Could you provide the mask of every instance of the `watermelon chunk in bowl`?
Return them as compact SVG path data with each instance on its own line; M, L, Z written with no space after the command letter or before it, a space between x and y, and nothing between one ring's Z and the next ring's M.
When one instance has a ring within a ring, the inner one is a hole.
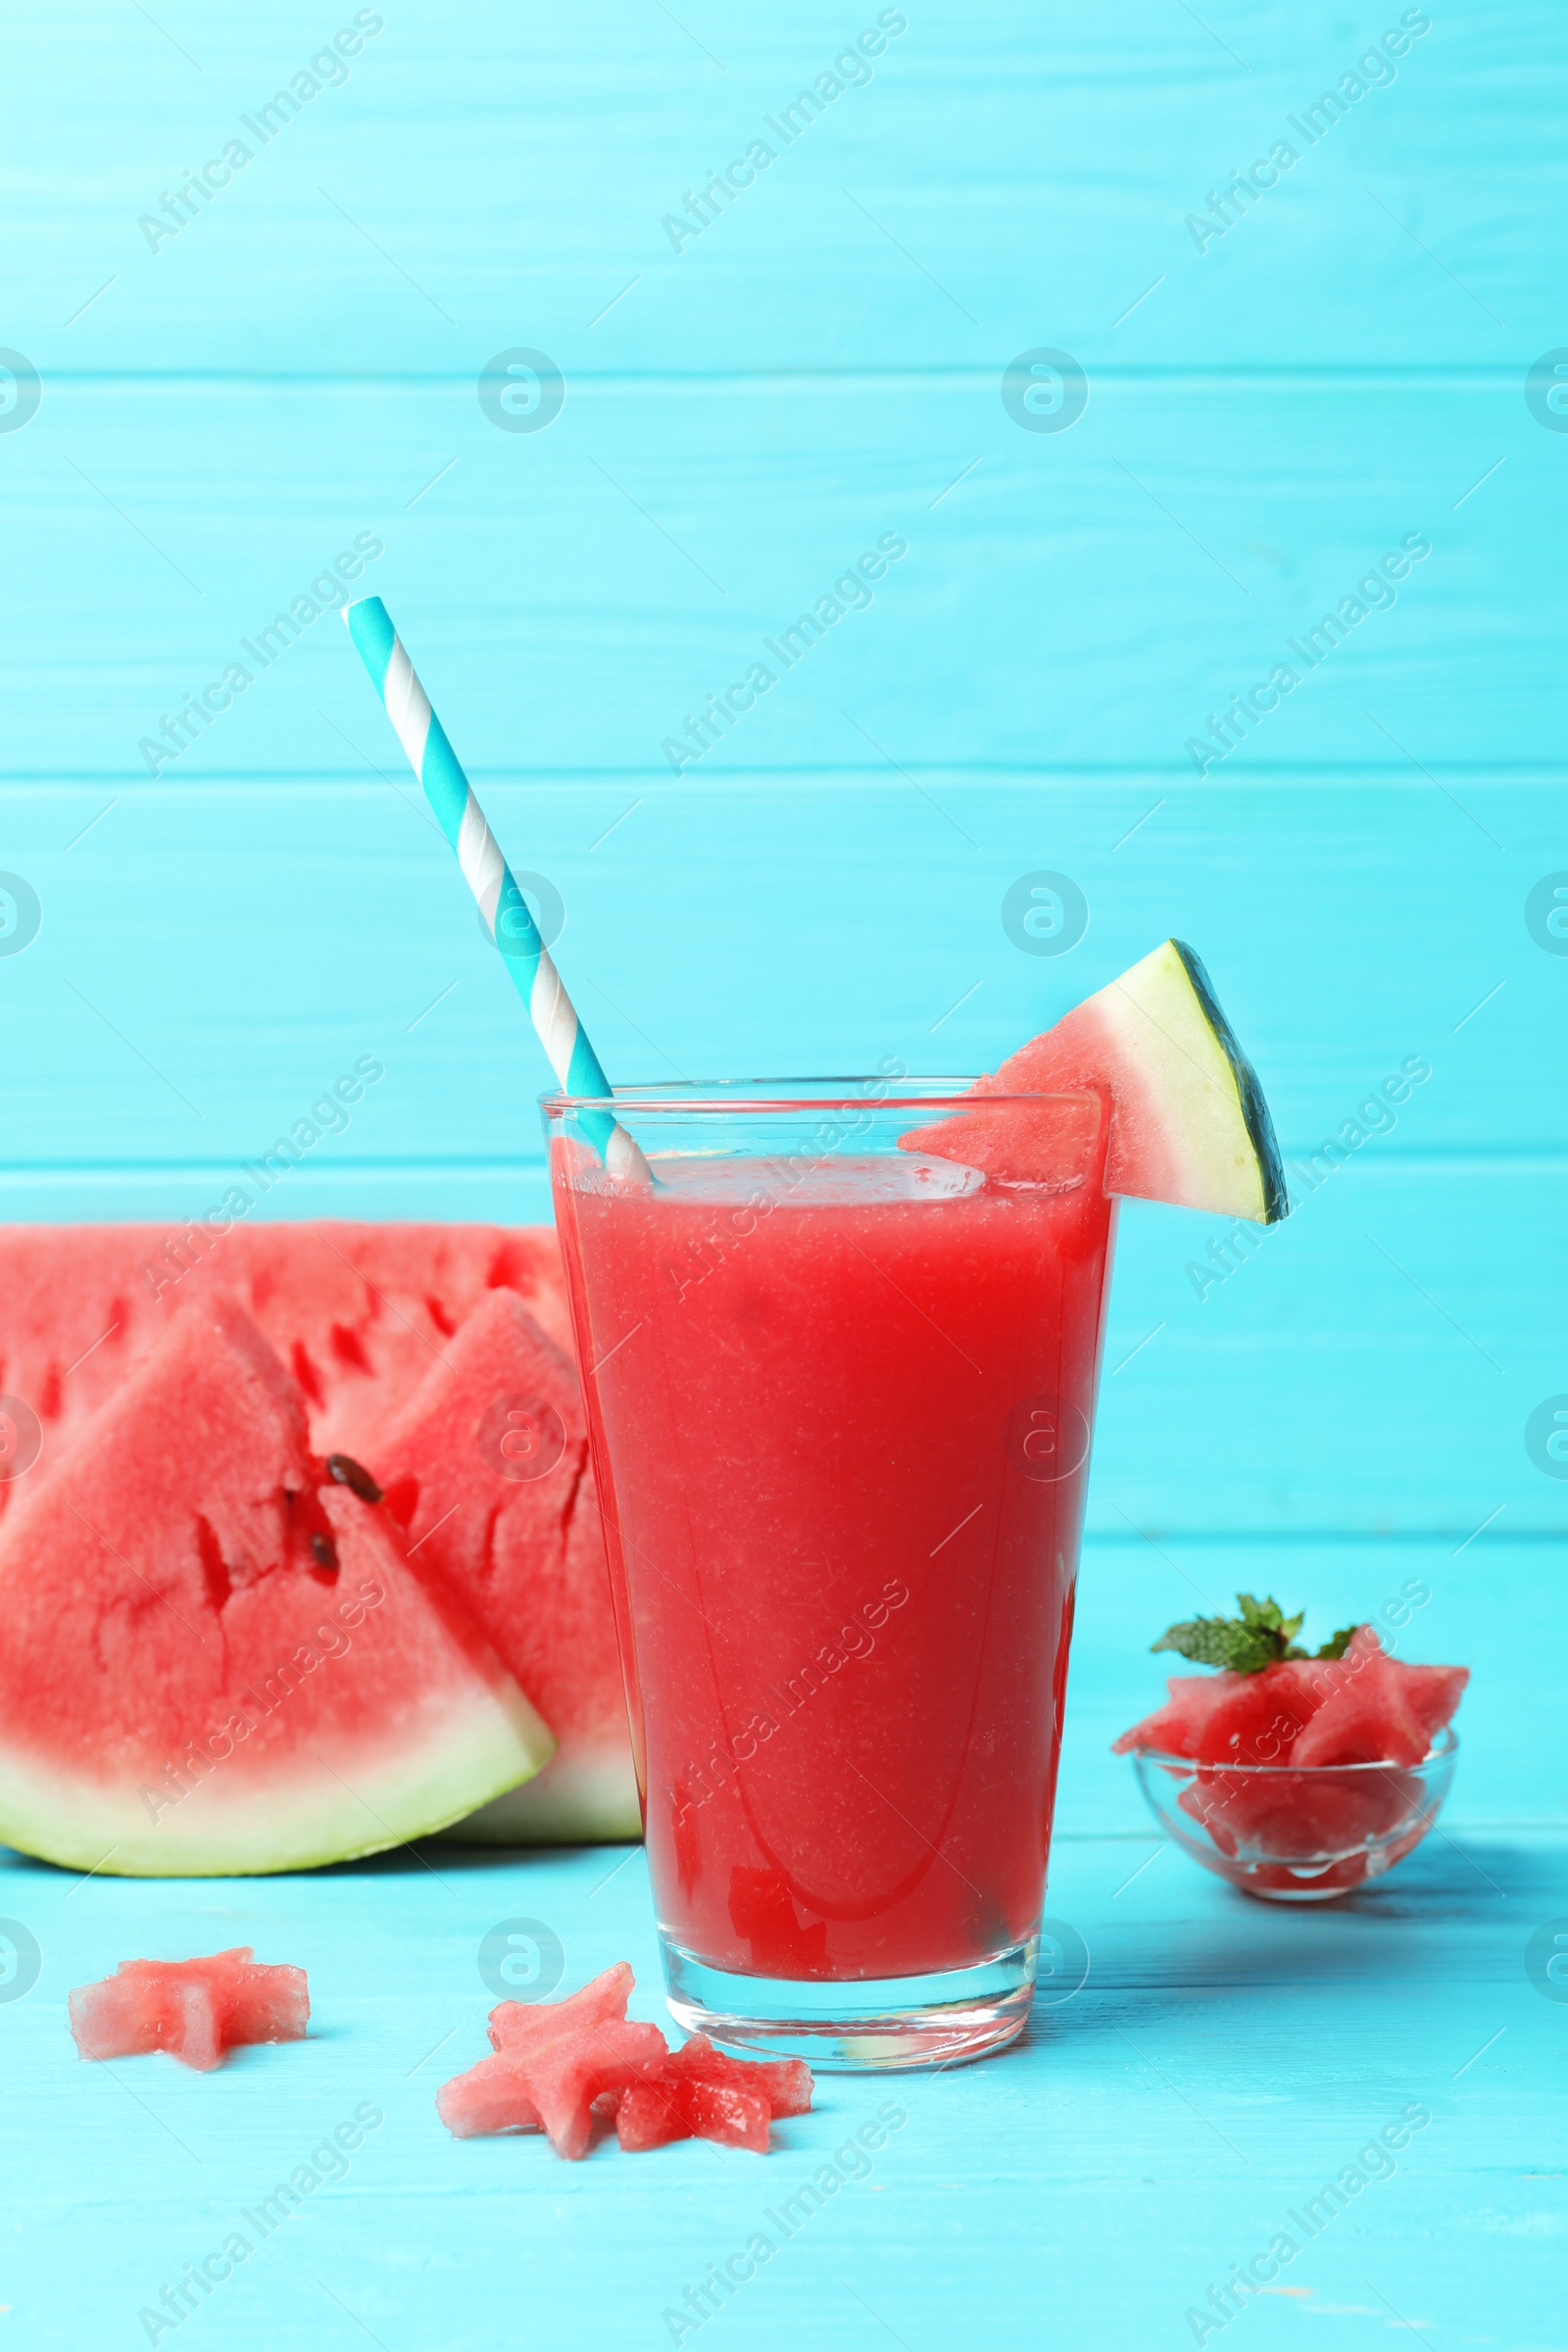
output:
M1357 1627L1341 1658L1284 1658L1256 1670L1169 1679L1167 1702L1114 1742L1117 1752L1132 1751L1144 1795L1171 1838L1203 1865L1248 1892L1277 1900L1315 1901L1342 1894L1389 1870L1425 1837L1448 1791L1458 1745L1448 1722L1469 1678L1466 1668L1408 1666L1388 1655L1372 1626Z
M1134 1760L1145 1797L1169 1838L1196 1860L1245 1892L1276 1901L1311 1902L1346 1894L1394 1867L1426 1836L1448 1792L1458 1742L1446 1729L1420 1766L1401 1768L1380 1763L1317 1768L1207 1766L1140 1749Z

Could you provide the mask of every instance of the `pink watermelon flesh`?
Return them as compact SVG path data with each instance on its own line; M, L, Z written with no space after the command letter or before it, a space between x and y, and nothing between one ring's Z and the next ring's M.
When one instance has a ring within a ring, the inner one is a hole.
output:
M485 1297L368 1457L427 1574L443 1579L472 1605L497 1651L552 1729L558 1753L537 1778L498 1801L455 1835L493 1841L557 1838L628 1838L640 1835L641 1822L602 1531L576 1369L510 1290Z
M1342 1663L1335 1685L1296 1742L1292 1760L1304 1767L1388 1762L1406 1766L1419 1763L1430 1749L1432 1735L1406 1695L1404 1678L1407 1670L1383 1652L1375 1633L1368 1627L1359 1628Z
M559 2155L575 2160L588 2153L596 2103L662 2074L669 2053L660 2029L626 2020L624 2011L634 1981L630 1968L622 1962L563 2001L547 2004L502 2003L490 2018L495 2053L444 2085L437 2096L438 2113L456 2136L544 2129Z
M992 1078L983 1078L969 1091L976 1095L1005 1092L1040 1094L1048 1099L997 1112L961 1114L900 1137L901 1148L962 1161L1003 1183L1049 1187L1078 1180L1105 1120L1111 1117L1111 1091L1105 1070L1095 1067L1068 1079L1049 1071L1038 1078L1021 1066L1033 1052L1032 1046L1011 1057ZM1111 1186L1108 1155L1104 1180L1106 1191L1126 1191L1128 1185ZM1109 1152L1116 1152L1116 1130L1113 1121Z
M545 2129L559 2154L575 2159L588 2152L594 2120L614 2118L621 2148L637 2152L692 2135L765 2151L771 2118L806 2113L811 2104L812 2077L803 2062L742 2062L716 2050L707 2036L697 2035L671 2054L660 2030L625 2020L625 2009L635 1982L629 1965L619 1963L563 2001L548 2004L503 2003L492 2011L488 2029L495 2053L441 2088L437 2109L456 2136Z
M91 1423L90 1441L42 1467L0 1527L0 1838L76 1868L154 1874L292 1868L379 1849L451 1821L539 1768L551 1740L467 1613L447 1592L432 1593L405 1563L382 1510L328 1480L309 1449L304 1399L266 1340L234 1301L214 1291L188 1309Z
M1177 1799L1179 1806L1206 1828L1221 1851L1230 1856L1258 1854L1275 1860L1302 1862L1350 1850L1387 1836L1419 1802L1419 1784L1394 1768L1378 1774L1282 1772L1276 1775L1201 1771Z
M1372 1626L1358 1628L1343 1659L1285 1661L1250 1676L1226 1673L1169 1678L1167 1703L1135 1725L1114 1743L1114 1752L1148 1749L1208 1763L1319 1766L1380 1761L1408 1765L1422 1760L1459 1703L1470 1675L1466 1668L1404 1664L1387 1656Z
M1115 1754L1141 1748L1183 1758L1194 1758L1203 1723L1245 1678L1223 1672L1209 1676L1173 1676L1167 1679L1167 1702L1131 1728L1112 1744Z
M623 2151L640 2152L683 2138L698 2136L765 2153L769 2143L770 2104L761 2092L733 2084L697 2080L681 2082L667 2076L634 2085L620 2095L615 2110L617 2137Z
M1200 1762L1274 1766L1292 1759L1300 1728L1311 1716L1315 1700L1309 1674L1302 1672L1311 1662L1280 1662L1254 1674L1236 1677L1236 1686L1201 1725L1196 1753Z
M668 2071L677 2080L723 2083L762 2092L773 2118L793 2117L810 2111L814 2084L809 2068L804 2060L766 2061L740 2060L715 2048L709 2036L697 2034L671 2054Z
M121 1964L114 1978L74 1989L70 1995L71 2030L82 2059L100 2060L163 2050L191 2067L206 2072L219 2065L225 2051L238 2045L303 2039L311 2013L306 1973L297 1967L255 1965L251 1947L238 1947L207 1957L180 1962L128 1961Z
M1361 1626L1340 1661L1285 1661L1251 1676L1171 1677L1169 1703L1121 1736L1117 1751L1135 1747L1190 1758L1203 1766L1176 1800L1226 1856L1301 1863L1336 1854L1352 1856L1364 1877L1364 1850L1420 1811L1422 1788L1409 1768L1423 1761L1458 1703L1468 1680L1468 1669L1406 1665L1388 1657L1373 1627ZM1382 1772L1332 1769L1384 1764ZM1422 1835L1424 1823L1413 1831L1402 1852ZM1247 1765L1301 1768L1247 1771Z
M968 1092L993 1103L902 1137L903 1148L955 1158L1004 1183L1047 1184L1068 1178L1083 1157L1072 1150L1073 1123L1099 1119L1091 1095L1108 1106L1111 1118L1104 1190L1268 1222L1288 1213L1283 1170L1271 1122L1254 1071L1231 1030L1199 957L1180 942L1168 940L1023 1047Z
M368 1452L385 1422L416 1389L460 1326L493 1288L514 1292L561 1347L571 1347L561 1263L553 1229L307 1221L295 1224L233 1224L222 1234L141 1225L0 1227L0 1393L24 1398L42 1424L42 1447L35 1471L0 1485L2 1513L70 1443L164 1335L172 1316L218 1285L248 1310L301 1387L316 1451Z
M696 2034L670 2055L662 2075L655 2081L637 2083L620 2095L614 2109L620 2147L637 2151L694 2135L764 2152L769 2144L769 2120L808 2112L814 2087L810 2072L803 2061L763 2063L738 2060L715 2049L708 2035Z
M586 2155L591 2137L595 2100L661 2072L665 2054L664 2038L657 2027L624 2021L563 2034L548 2045L523 2054L495 2053L444 2086L436 2101L443 2120L456 2136L543 2129L559 2156L574 2160Z
M627 1962L616 1963L571 1994L555 2003L501 2002L489 2013L488 2034L494 2050L521 2054L542 2045L560 2034L625 2020L629 1996L635 1988L635 1975Z
M1405 1702L1426 1730L1430 1742L1449 1722L1459 1703L1469 1679L1469 1670L1465 1668L1396 1663L1396 1670Z

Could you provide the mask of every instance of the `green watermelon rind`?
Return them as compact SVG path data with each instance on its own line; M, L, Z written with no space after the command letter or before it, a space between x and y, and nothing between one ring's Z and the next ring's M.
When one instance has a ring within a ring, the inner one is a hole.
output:
M507 1791L470 1817L442 1833L446 1841L486 1847L546 1844L575 1844L638 1840L644 1835L640 1803L628 1743L603 1754L564 1754L536 1778Z
M899 1138L902 1148L965 1161L1004 1181L1037 1181L1042 1149L1049 1154L1054 1123L1044 1115L1044 1098L1109 1091L1111 1117L1104 1191L1267 1225L1290 1213L1280 1152L1257 1075L1229 1025L1201 962L1190 947L1169 938L971 1086L956 1115Z
M283 1773L246 1784L241 1801L212 1805L180 1824L177 1837L151 1821L134 1793L118 1803L101 1784L70 1781L57 1764L44 1764L0 1741L0 1842L58 1865L106 1876L220 1878L283 1873L364 1858L444 1830L542 1770L556 1749L553 1736L519 1690L493 1688L477 1705L472 1690L412 1749L407 1742L373 1770L344 1755L355 1784L324 1760L315 1785ZM219 1779L185 1800L225 1793Z
M1236 1088L1241 1113L1257 1163L1264 1206L1263 1224L1277 1223L1289 1215L1289 1202L1282 1160L1270 1112L1254 1066L1240 1044L1218 1001L1206 970L1197 953L1182 941L1173 939L1170 943L1182 964L1203 1015L1229 1066Z

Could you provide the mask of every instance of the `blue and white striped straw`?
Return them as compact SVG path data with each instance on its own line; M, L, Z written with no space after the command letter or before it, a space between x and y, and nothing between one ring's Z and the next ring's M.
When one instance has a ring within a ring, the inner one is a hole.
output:
M402 746L454 851L492 939L506 920L504 956L562 1088L574 1097L611 1097L611 1086L482 810L379 597L370 596L347 605L342 615ZM638 1144L608 1111L583 1111L579 1122L612 1175L652 1177Z

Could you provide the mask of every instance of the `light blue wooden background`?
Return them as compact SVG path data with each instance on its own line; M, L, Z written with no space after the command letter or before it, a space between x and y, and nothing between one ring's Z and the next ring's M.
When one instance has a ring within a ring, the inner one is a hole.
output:
M384 544L365 579L387 598L518 867L546 874L565 901L560 956L616 1075L986 1065L1173 930L1199 947L1263 1076L1288 1155L1309 1152L1407 1055L1433 1077L1250 1262L1199 1299L1189 1272L1219 1229L1144 1205L1124 1214L1051 1904L1090 1939L1091 1983L1006 2062L900 2090L911 2119L878 2165L709 2327L738 2342L1186 2344L1184 2315L1409 2097L1436 2124L1235 2327L1256 2342L1360 2344L1406 2324L1432 2344L1561 2345L1564 2013L1525 1977L1526 1938L1568 1900L1560 1708L1565 1489L1526 1453L1528 1415L1568 1384L1563 1333L1568 963L1526 928L1529 892L1568 862L1560 748L1564 432L1526 404L1527 370L1568 340L1562 286L1564 20L1542 0L1448 6L1256 207L1200 253L1185 224L1403 13L1148 0L1076 9L929 5L753 186L677 255L660 224L878 13L699 0L384 8L382 28L201 214L152 251L137 221L327 43L353 10L68 0L7 33L1 342L38 373L37 414L1 433L6 869L38 893L39 934L1 963L7 1215L110 1217L193 1210L364 1051L388 1079L291 1183L279 1214L541 1215L535 1051L336 622L324 616L154 781L138 747L362 531ZM498 1917L552 1919L576 1978L625 1952L655 1978L641 1861L593 1854L212 1888L85 1886L19 1865L2 1900L44 1946L37 1987L6 2007L7 2329L29 2348L144 2342L135 2314L361 2097L381 2101L388 2130L177 2341L433 2352L519 2340L668 2342L659 2316L883 2095L841 2081L766 2168L701 2148L567 2171L536 2145L447 2146L428 2107L435 2081L480 2046L475 1942ZM1158 1853L1108 1740L1159 1687L1143 1644L1171 1617L1250 1584L1342 1623L1417 1575L1432 1591L1411 1646L1475 1666L1449 1831L1380 1893L1326 1917L1264 1915ZM312 1967L321 2039L188 2082L161 2061L76 2071L64 2031L65 1988L126 1955L241 1939ZM660 746L885 532L909 552L728 738L676 778ZM1408 532L1433 553L1243 746L1199 778L1183 746ZM1008 885L1038 868L1070 873L1090 901L1088 934L1058 960L1020 954L1000 920ZM551 355L566 398L545 431L498 430L476 398L484 364L520 345ZM1022 430L1000 397L1004 367L1039 346L1073 355L1090 399L1068 431Z

